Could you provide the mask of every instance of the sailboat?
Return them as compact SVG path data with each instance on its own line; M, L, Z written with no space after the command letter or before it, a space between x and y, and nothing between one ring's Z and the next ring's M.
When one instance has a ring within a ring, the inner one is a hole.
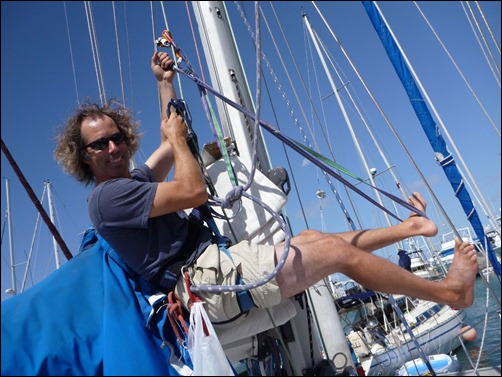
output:
M91 342L105 339L108 352L106 362L95 362L91 350L81 350L78 341L68 352L67 362L46 366L71 374L77 369L81 374L134 374L140 372L144 374L190 374L190 365L182 365L182 351L172 344L160 322L153 322L156 335L151 340L142 320L158 310L162 306L155 302L152 306L144 305L152 298L143 293L122 291L113 285L113 281L137 288L142 286L116 259L111 251L95 250L90 239L84 239L83 247L89 247L89 253L79 254L79 260L86 258L93 271L105 271L103 276L86 275L86 271L78 271L70 264L26 296L14 299L17 305L21 305L23 298L29 298L37 310L42 306L41 302L50 292L57 300L51 299L52 309L61 316L57 319L63 323L61 331L72 331L65 326L65 321L72 325L71 316L64 307L73 305L85 308L84 318L94 318L105 312L106 316L92 324L100 329L104 327L109 331L104 335L100 334L89 325L79 323L80 327L74 330L75 338L90 334ZM299 375L302 371L313 371L317 374L339 372L348 374L356 371L357 363L339 324L337 311L327 281L321 281L304 295L273 310L270 321L268 312L259 313L260 328L241 329L236 333L221 331L220 338L229 359L237 365L247 363L252 371L261 367L261 373L278 371L284 369L289 374ZM210 58L215 60L211 73L214 82L212 86L228 98L244 103L243 108L253 109L252 98L232 81L232 76L239 83L245 83L245 74L236 69L240 64L231 62L230 46L235 44L227 32L227 38L220 41L222 53L214 52L216 38L212 33L205 48L213 51ZM249 120L222 102L218 102L219 109L222 122L232 136L232 145L227 151L245 176L251 164L252 148L249 138ZM194 12L198 18L198 27L213 30L210 26L211 21L227 29L228 24L222 22L228 20L225 4L220 2L194 2ZM244 227L246 234L240 236L255 236L261 242L284 236L264 212L265 220L258 222L258 226L251 231ZM284 203L284 187L288 181L285 177L278 184L270 185L271 176L263 177L268 190L275 193L279 203L275 209L279 213ZM124 308L110 306L107 300L111 297L124 302L139 303L128 313L127 321L119 321ZM71 274L77 279L63 289L64 295L57 296L58 290L48 291L48 286L63 286L62 277ZM25 330L27 348L37 328L43 329L43 322L37 322ZM54 342L46 348L60 349L65 347L65 337L56 333ZM223 171L221 161L217 161L207 167L215 178ZM271 170L271 166L267 166L266 148L262 145L258 149L260 160L265 166L265 171ZM279 327L284 343L270 333L275 326ZM83 281L87 292L78 297L66 293L81 290ZM214 77L226 77L232 69L229 82L218 82ZM73 361L72 352L86 355L81 360ZM239 149L239 159L235 158L233 146ZM39 316L46 318L50 315L43 309ZM112 351L122 349L122 355L117 355ZM2 349L5 350L4 337L2 330ZM270 370L265 370L265 363L270 363ZM51 369L42 369L37 371L42 374ZM16 325L24 324L20 316ZM284 177L280 170L274 171ZM229 85L235 91L227 90Z
M375 316L362 317L359 323L354 323L352 331L348 334L348 338L364 370L366 375L392 375L400 366L409 361L421 357L420 350L416 347L411 332L417 340L423 352L427 355L437 352L448 353L460 346L461 342L459 337L466 315L461 311L454 313L450 307L421 300L414 300L407 297L401 297L396 299L401 307L406 309L405 317L409 327L402 323L395 324L385 331L389 323L382 325Z
M458 234L460 234L463 240L475 244L479 251L478 260L478 265L480 270L484 270L488 268L492 268L489 261L486 257L483 246L480 242L478 238L473 236L469 227L457 229ZM439 253L442 262L446 268L450 267L453 260L454 237L455 233L453 232L449 232L442 235L441 243ZM491 233L489 232L486 233L490 243L493 247L495 254L497 249L497 238L498 232L494 229ZM432 263L436 264L440 263L435 259L431 259ZM500 255L496 255L496 259L500 264ZM500 246L498 248L500 251Z

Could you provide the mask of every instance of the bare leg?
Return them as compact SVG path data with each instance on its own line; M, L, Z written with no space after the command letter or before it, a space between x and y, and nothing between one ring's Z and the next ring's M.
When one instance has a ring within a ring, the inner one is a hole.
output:
M439 284L419 277L389 261L369 252L415 235L432 236L437 233L437 227L431 221L419 216L412 215L405 221L395 226L371 230L350 232L338 234L326 234L315 231L305 231L292 239L288 258L283 268L278 272L277 279L283 298L290 297L306 289L325 277L337 272L343 273L366 287L383 293L402 294L455 306L459 308L471 306L473 298L473 287L477 269L475 250L472 245L458 243L455 248L455 258L447 278ZM425 202L420 195L415 193L415 197L409 199L417 208L425 210ZM276 245L276 255L281 256L283 249L283 244Z
M371 252L382 248L410 237L420 235L420 236L431 237L436 235L438 231L436 224L430 220L423 217L419 216L413 211L408 219L397 225L390 227L367 230L360 230L337 233L330 235L339 237L360 249L364 251ZM409 203L424 213L426 210L426 202L420 194L416 192L409 197ZM319 232L315 231L304 231L292 239L301 243L308 241L313 241L319 237Z

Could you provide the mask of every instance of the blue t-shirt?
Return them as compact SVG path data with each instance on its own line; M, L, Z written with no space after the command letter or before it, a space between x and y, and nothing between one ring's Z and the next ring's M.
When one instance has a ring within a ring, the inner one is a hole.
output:
M129 267L146 279L150 281L171 262L177 261L181 254L196 252L201 253L211 242L212 233L208 228L190 227L191 231L198 234L188 234L189 222L185 212L181 211L152 218L149 215L158 185L155 181L150 169L146 164L131 171L131 178L119 178L106 181L95 187L89 196L88 201L89 216L96 230L111 246Z

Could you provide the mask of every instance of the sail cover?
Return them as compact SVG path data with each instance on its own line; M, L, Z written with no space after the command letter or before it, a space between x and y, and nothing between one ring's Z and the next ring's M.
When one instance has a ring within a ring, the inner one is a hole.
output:
M124 265L112 248L91 229L86 232L82 241L81 252L41 282L24 292L1 303L1 376L14 375L169 375L191 374L191 361L177 341L169 322L165 317L166 309L161 307L163 299L157 300L158 309L153 304L155 314L149 319L152 309L153 288Z
M490 262L494 268L494 270L499 278L501 273L501 266L497 259L493 248L486 235L482 224L451 153L449 153L445 142L439 130L405 61L394 39L373 2L367 1L362 2L396 72L401 80L402 84L408 95L411 104L434 151L437 159L451 184L456 196L460 202L465 213L472 227L478 238L487 251Z

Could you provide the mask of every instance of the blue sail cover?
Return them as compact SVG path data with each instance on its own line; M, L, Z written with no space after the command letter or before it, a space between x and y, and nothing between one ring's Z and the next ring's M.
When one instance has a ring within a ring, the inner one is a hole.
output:
M80 253L41 282L24 292L1 303L1 376L14 375L177 375L191 373L191 362L187 354L177 341L169 322L165 317L165 306L148 321L152 308L148 300L153 292L153 288L126 267L105 241L97 237L93 229L84 234ZM168 346L161 347L165 338ZM157 303L159 307L163 304L161 298ZM179 360L187 360L185 364Z
M453 157L448 151L444 140L439 129L436 125L415 81L393 38L373 2L367 1L362 2L377 33L408 95L411 104L436 155L438 160L442 167L472 227L478 238L486 249L490 261L498 277L500 277L501 267L497 259L493 248L484 231L483 226L475 209Z

